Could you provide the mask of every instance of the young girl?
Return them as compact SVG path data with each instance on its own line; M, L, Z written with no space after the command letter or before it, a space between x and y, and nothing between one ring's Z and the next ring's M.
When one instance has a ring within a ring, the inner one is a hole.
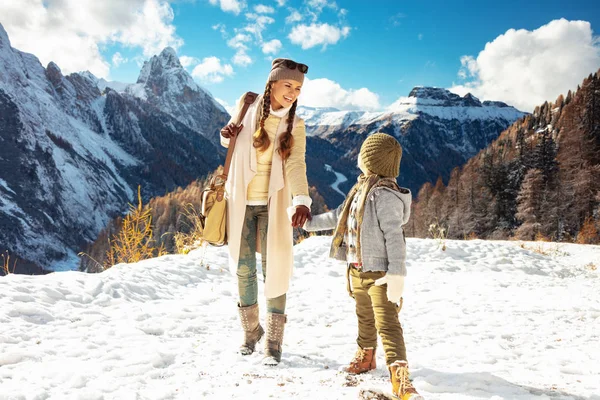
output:
M228 148L229 140L239 131L225 188L228 196L227 230L230 268L237 273L239 294L238 310L245 336L240 351L243 355L252 354L264 331L258 319L256 251L261 252L263 276L265 280L265 296L267 300L267 332L264 364L277 365L281 358L285 316L286 297L293 266L293 227L301 227L310 215L311 202L307 180L305 158L306 140L304 123L295 113L297 102L308 67L292 60L279 58L274 60L263 95L259 96L248 109L239 129L233 122L244 102L244 95L238 103L238 108L229 124L221 130L221 144ZM291 225L288 218L287 208L295 207Z
M345 371L352 374L360 374L376 368L375 355L378 332L382 340L394 395L403 400L422 399L410 382L403 333L398 316L402 303L402 295L404 285L406 248L402 225L407 223L410 215L411 199L410 190L397 186L402 149L397 140L388 134L377 133L368 137L361 146L358 165L362 173L342 204L335 210L314 217L303 226L306 231L314 231L335 229L330 253L330 257L346 261L348 268L348 289L356 304L356 313L358 320L358 350Z

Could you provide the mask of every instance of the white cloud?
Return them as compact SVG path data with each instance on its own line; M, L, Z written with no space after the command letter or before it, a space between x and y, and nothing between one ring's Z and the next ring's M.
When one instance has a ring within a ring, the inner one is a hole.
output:
M279 7L283 7L286 3L286 0L276 0L277 3Z
M325 78L321 78L312 80L306 77L299 100L299 104L307 106L318 107L333 107L346 110L350 109L369 110L376 110L380 109L379 96L366 88L354 89L345 90L339 83Z
M302 21L303 17L301 13L296 10L292 9L290 9L291 13L290 14L286 19L286 23L291 24L297 22Z
M210 4L220 6L221 10L225 12L231 12L237 15L246 7L245 1L235 0L209 0Z
M260 4L254 7L255 12L261 14L271 14L275 12L274 8L272 7L261 4Z
M212 28L214 30L218 30L224 37L226 34L226 25L219 23L220 24L213 25Z
M308 49L313 47L322 45L324 50L329 44L336 44L339 40L348 36L350 32L350 27L345 27L339 28L326 23L320 24L313 24L309 25L298 25L294 27L288 37L293 44L301 45L302 49Z
M227 43L228 46L239 51L240 50L248 50L248 45L246 45L252 41L252 40L251 36L247 34L239 33L237 35L230 39Z
M418 39L421 40L423 39L423 34L419 33L418 35Z
M469 92L483 99L504 101L522 110L532 112L535 106L547 101L553 101L560 94L576 88L589 73L595 72L600 64L600 41L593 34L590 23L586 21L569 21L562 19L553 21L533 31L511 29L486 45L476 58L464 55L461 59L462 67L458 74L460 79L468 79L463 83L454 85L450 90L462 95Z
M477 62L472 56L461 56L461 68L458 73L459 78L463 79L467 79L467 77L472 76L476 76L478 67Z
M128 1L114 0L96 1L90 0L33 1L11 0L1 0L0 5L0 13L3 25L10 37L13 47L36 55L44 65L51 61L56 62L64 73L88 70L99 77L108 78L111 66L100 53L100 48L107 43L115 42L128 47L141 47L146 57L159 53L165 47L170 46L177 49L183 44L183 40L176 35L173 20L173 11L166 0L132 0Z
M227 45L231 48L236 50L236 54L233 56L232 61L235 65L245 67L253 63L253 59L247 54L254 41L259 46L263 46L263 40L262 33L269 25L274 23L276 21L271 17L263 14L251 13L247 13L246 18L249 23L241 29L235 29L236 35L227 41Z
M228 46L236 50L236 53L232 59L233 63L239 66L243 66L244 67L250 65L253 61L251 57L246 53L249 49L249 45L252 41L252 37L248 34L244 33L239 33L227 42Z
M179 57L180 62L184 68L194 66L200 63L199 59L192 57L183 55Z
M307 5L312 9L316 10L317 12L321 12L323 8L328 7L333 9L337 9L337 5L335 1L330 2L327 0L307 0Z
M231 105L227 102L226 101L219 98L215 98L216 101L223 106L230 115L234 115L232 114L236 111L236 107L235 105Z
M246 14L246 16L249 21L254 21L244 27L244 31L254 34L256 38L257 42L262 43L262 32L266 29L268 25L272 24L276 21L272 17L250 13Z
M223 81L225 77L232 76L233 74L233 67L229 64L222 64L219 58L213 56L211 57L204 58L200 64L196 66L192 72L192 76L199 79L204 82L211 83L218 83Z
M123 57L120 53L121 52L115 52L112 58L112 63L114 67L117 67L122 64L128 62L128 59L124 58Z
M135 61L137 66L141 69L147 60L146 58L140 55L138 55L134 57L133 56L132 60Z
M248 54L243 51L238 51L234 56L232 60L232 62L236 65L240 66L245 67L251 64L252 64L253 60L252 59Z
M276 39L270 41L263 44L262 49L263 53L266 54L274 54L278 53L281 49L282 45L281 41L280 41Z
M324 8L329 8L333 10L338 10L338 6L335 1L321 0L305 0L305 17L309 19L314 23L318 22L320 14L322 13ZM345 14L345 9L339 15L342 19Z

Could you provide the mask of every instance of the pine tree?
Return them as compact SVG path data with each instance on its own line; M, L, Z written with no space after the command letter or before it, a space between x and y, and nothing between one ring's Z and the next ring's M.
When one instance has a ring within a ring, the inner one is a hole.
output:
M463 238L465 234L463 227L463 220L460 216L459 209L459 205L461 201L465 201L461 197L460 182L461 172L460 168L457 167L452 170L449 181L444 194L444 202L442 206L442 215L448 229L448 237L455 238Z
M440 223L444 220L446 216L442 215L442 211L444 200L445 187L441 177L438 178L432 192L428 205L429 212L431 220Z
M479 189L476 185L476 177L473 171L473 168L465 168L462 172L459 180L458 189L458 198L462 199L462 201L458 202L458 207L456 212L457 217L461 222L460 226L462 230L461 234L464 238L472 236L479 236L481 232L478 226L475 214L479 197ZM458 230L454 229L452 230L456 232Z
M416 237L427 237L429 224L435 219L431 215L429 207L429 202L433 191L433 187L430 182L426 182L419 191L417 197L417 202L414 210L415 226L414 228Z
M522 184L521 189L517 198L518 205L516 217L523 222L516 231L515 236L520 239L527 240L533 240L541 230L543 187L544 189L543 175L542 171L538 169L531 169L526 174Z

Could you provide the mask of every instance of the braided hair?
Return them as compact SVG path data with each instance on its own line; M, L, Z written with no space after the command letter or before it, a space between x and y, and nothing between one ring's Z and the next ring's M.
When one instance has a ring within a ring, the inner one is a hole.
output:
M270 146L270 138L264 127L265 121L270 116L271 102L271 88L274 81L270 81L266 85L262 101L262 108L259 120L259 125L260 129L254 134L253 145L257 150L264 151ZM293 145L293 139L292 132L297 104L297 99L293 104L288 113L287 121L288 125L286 130L280 139L278 151L283 161L287 160L291 153L291 149Z
M291 149L293 145L293 139L292 132L295 115L297 104L297 100L295 100L289 112L287 121L288 125L286 131L282 136L280 140L280 145L278 150L281 157L284 162L291 154Z

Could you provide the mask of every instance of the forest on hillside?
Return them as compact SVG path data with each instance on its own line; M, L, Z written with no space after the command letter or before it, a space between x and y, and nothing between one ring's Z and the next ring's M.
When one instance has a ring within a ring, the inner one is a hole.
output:
M424 237L438 234L443 228L443 234L449 238L464 239L468 238L573 241L580 243L600 243L600 129L600 71L590 74L577 89L535 108L534 112L517 121L505 131L489 146L467 162L465 166L453 170L447 186L439 178L435 185L427 183L421 187L413 204L412 217L405 230L409 236Z

